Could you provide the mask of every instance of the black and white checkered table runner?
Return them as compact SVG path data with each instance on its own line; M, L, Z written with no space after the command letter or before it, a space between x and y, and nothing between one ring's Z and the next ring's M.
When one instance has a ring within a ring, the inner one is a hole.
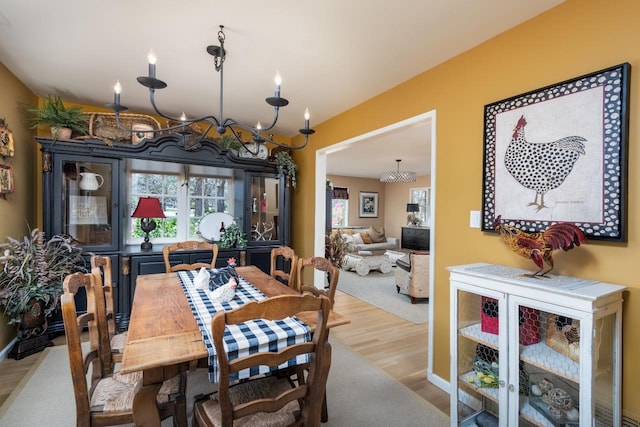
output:
M301 321L294 317L281 320L271 321L260 319L249 321L242 324L227 326L224 336L224 342L227 353L230 360L260 351L265 351L266 347L271 351L277 351L289 345L311 340L311 333L309 327ZM211 319L220 310L232 310L251 301L259 301L267 298L264 294L240 276L235 296L231 301L223 303L211 299L212 290L197 289L194 285L194 279L199 270L193 271L179 271L178 275L199 327L208 352L209 380L215 384L218 380L218 367L217 358L211 332ZM260 366L243 370L232 376L231 380L248 378L256 375L268 373L271 369L266 366ZM277 368L281 369L298 364L308 363L309 355L302 355L288 361ZM209 270L211 274L215 274L215 270Z

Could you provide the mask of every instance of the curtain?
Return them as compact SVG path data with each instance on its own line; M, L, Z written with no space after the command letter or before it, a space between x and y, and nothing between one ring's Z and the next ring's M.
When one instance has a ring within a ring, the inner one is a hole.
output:
M333 187L332 192L332 199L349 199L348 188L346 187Z

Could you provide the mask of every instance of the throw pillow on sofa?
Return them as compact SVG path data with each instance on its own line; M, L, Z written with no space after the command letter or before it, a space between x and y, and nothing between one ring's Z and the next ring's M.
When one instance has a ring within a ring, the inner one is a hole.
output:
M372 244L373 242L371 238L368 233L364 232L365 233L360 233L362 240L365 244Z
M361 234L357 233L352 235L353 243L353 244L357 245L365 243L364 242L362 238Z
M367 232L371 239L373 243L386 243L387 239L386 239L384 227L380 228L379 230L372 226L370 226Z

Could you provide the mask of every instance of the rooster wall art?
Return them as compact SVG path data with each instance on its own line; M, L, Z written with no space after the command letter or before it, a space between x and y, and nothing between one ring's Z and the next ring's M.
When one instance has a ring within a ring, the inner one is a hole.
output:
M528 142L525 137L525 127L527 123L523 114L518 121L509 144L506 150L504 162L506 168L516 181L526 188L535 191L535 198L528 206L536 206L536 212L547 207L544 202L544 196L548 191L558 188L570 174L580 156L585 154L585 138L578 136L567 136L553 142Z
M567 251L586 242L586 237L583 231L578 227L571 223L561 222L551 225L544 232L528 232L521 230L514 226L501 223L501 215L495 219L495 230L499 232L505 243L512 251L525 258L531 259L537 266L539 270L532 274L526 274L530 277L545 277L553 269L554 265L552 254L555 250L561 249ZM545 262L550 267L543 272Z

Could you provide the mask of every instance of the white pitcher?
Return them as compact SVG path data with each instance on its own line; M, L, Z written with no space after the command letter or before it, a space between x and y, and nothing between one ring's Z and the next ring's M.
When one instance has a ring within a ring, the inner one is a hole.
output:
M88 172L84 172L79 174L81 178L79 184L80 190L94 191L98 189L103 185L104 181L103 177L99 174Z

